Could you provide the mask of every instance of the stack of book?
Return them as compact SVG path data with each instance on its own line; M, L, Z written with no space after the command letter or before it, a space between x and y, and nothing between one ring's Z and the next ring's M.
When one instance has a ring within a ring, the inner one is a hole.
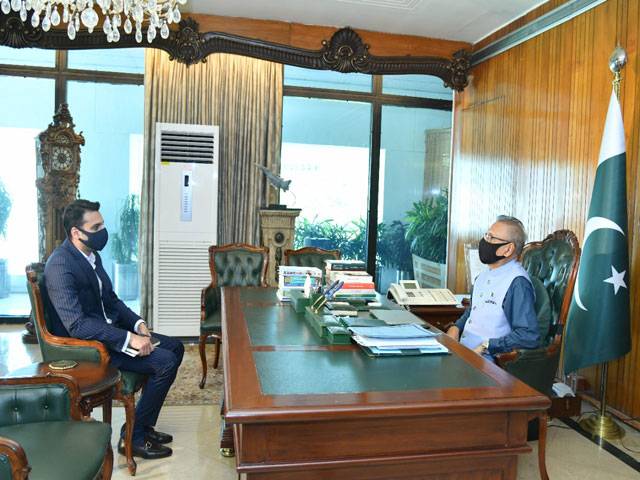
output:
M319 268L313 267L289 266L280 265L278 270L279 276L279 282L277 294L278 298L282 301L290 301L290 291L303 291L307 277L310 277L310 286L313 291L320 285L322 277L322 272Z
M366 272L366 265L363 261L349 260L326 260L326 279L328 284L338 281L344 282L342 288L335 294L334 298L343 300L356 299L372 299L376 298L375 286L372 276Z

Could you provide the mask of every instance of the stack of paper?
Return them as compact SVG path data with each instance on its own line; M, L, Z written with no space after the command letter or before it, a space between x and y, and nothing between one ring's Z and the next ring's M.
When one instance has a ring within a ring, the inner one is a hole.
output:
M360 345L375 355L404 355L427 354L438 354L449 353L448 349L438 342L436 337L438 334L429 331L418 325L412 324L410 325L387 326L373 327L352 327L349 329L353 335L353 339Z

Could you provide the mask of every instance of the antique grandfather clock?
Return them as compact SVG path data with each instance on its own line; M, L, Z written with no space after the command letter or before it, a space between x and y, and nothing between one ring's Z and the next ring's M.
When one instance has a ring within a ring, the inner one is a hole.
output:
M45 262L50 254L66 237L62 221L62 215L65 207L76 198L79 181L80 161L80 147L85 144L84 136L75 133L73 120L68 109L68 104L62 103L48 128L38 135L36 143L37 153L37 177L36 184L38 191L39 243L39 257L41 262Z
M36 185L38 192L39 254L39 262L44 263L53 250L67 238L62 221L63 209L76 198L79 181L80 161L80 146L85 144L84 136L75 133L73 120L68 109L68 104L62 103L53 118L53 121L46 130L40 133L36 139ZM25 324L26 331L22 334L25 343L37 343L33 325L30 321Z

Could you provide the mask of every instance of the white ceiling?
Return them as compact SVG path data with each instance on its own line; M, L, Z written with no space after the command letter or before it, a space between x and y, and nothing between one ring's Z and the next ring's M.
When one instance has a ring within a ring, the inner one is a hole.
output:
M184 10L188 12L273 20L340 27L349 26L359 29L463 41L474 43L547 0L188 0Z

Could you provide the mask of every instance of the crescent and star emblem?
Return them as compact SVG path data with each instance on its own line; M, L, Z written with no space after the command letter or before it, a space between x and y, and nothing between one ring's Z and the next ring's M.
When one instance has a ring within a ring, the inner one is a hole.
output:
M592 217L587 221L583 245L586 245L589 236L595 232L602 229L608 229L616 231L625 236L624 232L619 225L609 219L602 217ZM623 281L620 275L624 276L624 272L618 273L617 270L612 278L603 281L610 283L613 283L615 288L615 292L616 294L619 287L622 286L626 286ZM578 307L587 312L587 309L584 305L580 297L579 288L579 273L575 281L574 295L574 299Z

